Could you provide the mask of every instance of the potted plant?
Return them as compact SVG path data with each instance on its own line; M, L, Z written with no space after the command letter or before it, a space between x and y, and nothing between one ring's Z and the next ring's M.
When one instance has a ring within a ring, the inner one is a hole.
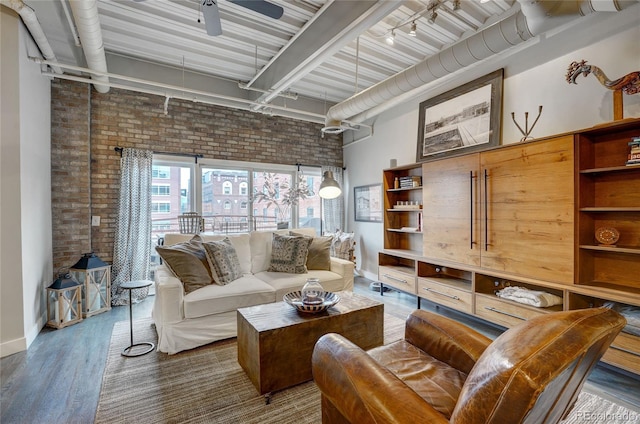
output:
M256 192L253 198L253 202L266 203L267 209L274 205L276 208L278 221L277 225L277 229L288 228L292 208L297 206L300 200L308 198L314 194L304 179L300 178L297 186L291 186L288 178L280 174L263 172L263 181L262 191Z

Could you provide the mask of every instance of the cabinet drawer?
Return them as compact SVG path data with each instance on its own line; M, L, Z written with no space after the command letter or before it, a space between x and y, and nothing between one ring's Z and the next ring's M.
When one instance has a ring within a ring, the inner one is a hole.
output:
M467 313L472 313L472 293L449 286L432 280L433 279L421 278L419 277L417 282L418 288L417 295L423 298L448 307Z
M383 266L379 266L378 275L379 280L386 285L391 286L412 294L416 294L416 277L410 274L398 271L390 267Z
M610 347L605 353L602 359L603 361L637 374L640 373L640 337L635 336L627 333L620 333L613 342Z
M543 310L537 311L529 308L501 300L501 299L491 297L488 295L477 294L476 299L476 315L493 322L506 327L512 327L532 317L547 313Z

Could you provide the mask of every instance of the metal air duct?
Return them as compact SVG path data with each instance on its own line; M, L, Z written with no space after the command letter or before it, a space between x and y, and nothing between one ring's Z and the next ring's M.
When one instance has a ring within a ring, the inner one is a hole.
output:
M21 1L23 0L0 0L0 3L14 10L21 18L31 35L43 56L47 60L57 62L57 59L44 33L35 13L35 11ZM53 65L49 65L54 72L58 74L64 73L60 67Z
M582 15L597 11L621 10L640 0L619 1L615 0L588 0L583 2L518 0L521 6L520 11L455 44L403 71L335 105L328 110L323 131L333 133L340 132L341 122L345 120L360 121L375 116L366 112L374 109L376 114L380 113L395 105L394 99L410 91L485 59L495 55L545 32L558 27Z
M106 73L107 69L106 59L98 14L97 0L72 0L70 4L88 67L90 69ZM99 75L92 75L91 78L95 81L94 86L97 91L101 93L106 93L110 90L108 77Z

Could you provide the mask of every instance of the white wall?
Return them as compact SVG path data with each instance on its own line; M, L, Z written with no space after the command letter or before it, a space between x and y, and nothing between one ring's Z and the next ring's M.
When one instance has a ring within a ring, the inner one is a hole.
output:
M22 241L22 268L24 323L24 333L29 347L46 322L46 308L45 297L46 289L52 282L52 228L51 205L51 99L50 80L41 75L39 65L29 61L25 52L32 56L38 56L37 47L26 31L25 27L21 25L19 50L20 129L20 166L21 218L20 222Z
M50 81L40 75L39 66L29 61L27 55L37 55L38 51L18 17L6 7L0 7L0 40L2 53L1 70L1 104L1 164L0 175L1 189L0 236L0 357L27 349L46 321L45 288L52 283L51 191L50 170Z
M605 89L593 75L578 78L577 85L570 85L565 80L566 69L571 62L585 59L589 64L598 66L613 80L631 72L640 70L640 29L637 18L638 6L634 6L633 10L603 17L602 21L608 36L604 39L588 33L591 28L584 29L568 42L573 46L584 43L574 51L550 58L544 57L558 47L559 41L551 38L531 40L536 45L530 50L519 48L522 61L515 55L507 59L502 55L470 70L466 76L454 75L442 84L433 84L434 88L428 93L384 112L372 120L374 128L372 137L354 142L349 140L350 134L345 134L344 158L348 176L347 228L356 234L357 267L360 273L368 278L377 279L377 254L383 247L383 224L355 222L353 216L352 187L382 182L382 169L388 168L390 158L396 158L399 166L416 162L416 152L419 103L452 88L452 81L462 84L501 67L505 68L502 120L502 145L518 142L522 136L512 121L511 112L515 112L516 119L523 127L525 110L529 112L529 126L536 117L539 105L543 106L542 115L531 135L538 138L581 129L613 120L612 91ZM640 94L630 96L624 95L624 118L640 117ZM540 65L527 67L523 66L524 61L536 63L531 54L538 54ZM592 34L603 34L594 30Z

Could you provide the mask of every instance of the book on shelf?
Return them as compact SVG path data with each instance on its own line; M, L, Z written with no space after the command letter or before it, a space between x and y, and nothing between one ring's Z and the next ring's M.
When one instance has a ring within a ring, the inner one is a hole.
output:
M399 178L399 182L400 188L407 188L420 187L421 185L421 177L419 176L404 176L406 177L401 177Z

